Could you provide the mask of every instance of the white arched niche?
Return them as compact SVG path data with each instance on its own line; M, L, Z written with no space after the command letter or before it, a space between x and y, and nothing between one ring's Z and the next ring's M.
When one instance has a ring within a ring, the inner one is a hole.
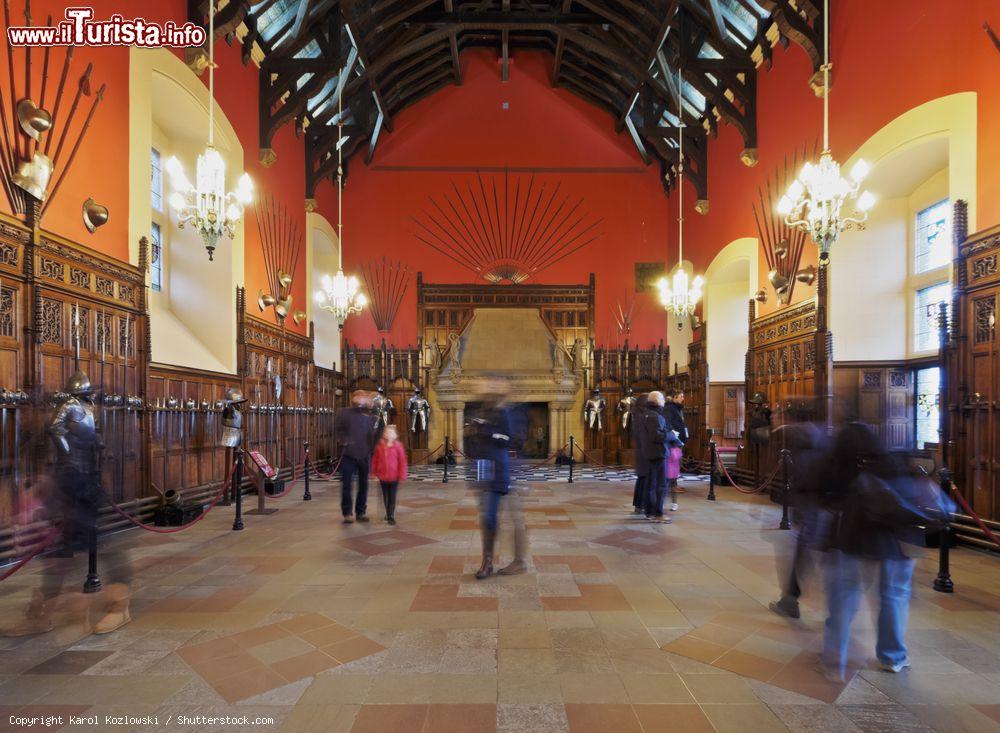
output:
M244 219L240 220L234 238L220 237L211 263L201 238L191 227L179 228L177 218L165 203L161 229L163 266L161 289L149 293L153 362L225 373L237 372L235 290L244 281ZM162 164L175 155L193 181L197 158L207 145L209 96L205 84L174 54L165 49L130 49L130 124L129 147L130 185L130 258L137 263L139 238L151 238L151 223L154 213L150 198L151 148L160 150ZM227 190L232 190L243 169L243 151L236 133L219 106L214 103L214 144L227 164ZM171 193L169 178L163 171L164 199Z
M324 275L333 275L337 272L339 242L335 229L321 214L314 212L307 212L306 219L307 245L307 282L311 288L307 298L307 317L313 322L314 334L314 361L317 366L329 369L342 369L341 361L341 331L332 315L316 308L314 294L321 289L321 280Z
M930 355L914 349L915 293L922 287L950 277L950 264L934 272L916 274L914 263L915 221L918 212L939 201L963 199L968 202L970 229L974 230L976 191L976 94L962 93L936 99L905 112L873 135L842 166L848 171L860 157L872 164L872 171L864 185L878 198L864 227L845 230L831 251L830 276L830 310L836 361L892 361Z
M748 346L748 301L754 294L758 276L757 269L758 239L750 237L735 240L722 249L716 256L706 271L706 280L704 308L707 338L706 349L710 379L714 382L742 382L745 377L745 357Z

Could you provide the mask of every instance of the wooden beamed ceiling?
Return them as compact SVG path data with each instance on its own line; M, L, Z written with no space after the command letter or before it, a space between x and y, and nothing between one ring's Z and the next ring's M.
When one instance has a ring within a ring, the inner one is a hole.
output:
M743 140L742 160L749 166L757 161L757 75L760 65L770 66L773 46L794 42L804 49L818 75L821 62L822 17L819 0L259 0L231 0L216 12L217 36L243 42L243 60L260 63L260 160L266 164L275 161L271 143L277 129L291 121L306 138L307 196L311 198L319 180L336 176L337 145L342 144L345 161L361 149L371 161L382 129L391 130L396 114L447 84L462 84L460 55L466 48L495 48L500 62L500 78L507 78L509 57L524 49L544 50L553 56L551 82L610 112L618 130L630 134L644 160L660 164L665 189L669 192L677 176L677 121L682 120L685 139L685 175L697 189L699 210L708 210L707 138L717 134L719 120L736 128ZM206 25L207 0L189 0L191 20ZM342 95L345 140L337 135L337 103ZM683 99L678 95L677 70L683 77Z

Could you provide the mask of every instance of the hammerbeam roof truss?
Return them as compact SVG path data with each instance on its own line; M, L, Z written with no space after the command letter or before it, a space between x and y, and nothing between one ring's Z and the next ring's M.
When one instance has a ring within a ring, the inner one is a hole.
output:
M627 131L646 163L659 162L665 189L669 191L677 177L677 126L682 123L685 140L685 175L697 189L699 210L708 210L707 138L716 135L720 121L737 129L743 141L742 162L753 166L757 159L757 75L761 66L769 67L774 46L801 45L819 73L822 35L820 0L256 0L221 0L216 19L217 36L242 41L244 63L252 59L260 65L260 158L266 165L275 159L270 143L280 126L291 123L306 137L307 197L321 179L336 176L337 147L342 146L345 160L361 151L370 162L382 129L391 130L395 116L408 106L448 84L462 84L461 53L467 49L485 47L497 51L500 78L507 79L510 57L522 48L548 51L552 58L551 81L611 113L619 132ZM204 24L208 0L190 0L189 10L193 20ZM338 136L337 102L341 97L344 119L343 137ZM677 70L683 78L683 93L678 95Z

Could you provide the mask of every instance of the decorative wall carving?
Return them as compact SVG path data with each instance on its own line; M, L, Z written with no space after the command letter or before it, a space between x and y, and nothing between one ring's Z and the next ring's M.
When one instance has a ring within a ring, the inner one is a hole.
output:
M11 338L15 338L17 331L17 320L16 316L17 312L15 299L19 292L13 288L3 287L0 290L0 336Z
M65 276L65 266L60 262L43 257L41 256L38 273L39 275L50 279L62 281Z
M54 299L42 297L39 301L39 340L43 343L62 344L62 302Z
M991 342L995 339L996 327L996 307L997 295L990 296L973 300L974 318L974 344L982 344Z
M90 273L75 267L71 267L70 272L69 283L74 286L90 290L92 278Z
M110 298L114 298L114 281L98 276L96 279L96 292L100 295Z
M1000 257L995 253L972 260L971 271L972 279L975 280L998 274L998 260Z

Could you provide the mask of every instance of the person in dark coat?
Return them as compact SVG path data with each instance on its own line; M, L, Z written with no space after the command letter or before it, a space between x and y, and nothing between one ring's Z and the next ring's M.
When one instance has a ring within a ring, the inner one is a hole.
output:
M825 504L837 515L836 529L831 535L831 548L826 565L826 590L828 610L824 636L823 661L827 673L837 679L843 679L847 667L851 624L859 608L862 594L867 578L878 573L879 610L877 624L876 656L883 670L896 673L909 666L908 652L904 639L908 618L914 561L906 556L898 535L902 528L876 522L865 505L877 494L879 485L891 492L890 485L901 477L900 467L875 433L865 425L851 422L837 435L823 475Z
M642 414L642 440L648 467L646 482L646 496L645 517L660 523L670 523L670 519L665 518L663 514L663 504L666 487L666 459L670 445L676 443L677 439L668 427L665 419L661 412L665 402L664 394L654 391L649 393L647 401L647 408Z
M381 438L381 430L377 430L370 409L372 403L371 397L362 392L358 391L352 394L351 407L341 410L336 417L335 428L337 439L341 447L340 467L342 484L341 505L344 523L363 522L370 521L366 514L368 482L371 456L375 446ZM358 484L356 499L352 500L352 484L356 476Z
M644 453L645 449L643 440L644 434L641 428L642 422L642 415L647 406L647 395L641 395L634 400L631 408L632 412L629 424L632 440L634 465L636 473L636 478L633 495L633 513L640 516L645 512L646 479L649 468L648 461Z

